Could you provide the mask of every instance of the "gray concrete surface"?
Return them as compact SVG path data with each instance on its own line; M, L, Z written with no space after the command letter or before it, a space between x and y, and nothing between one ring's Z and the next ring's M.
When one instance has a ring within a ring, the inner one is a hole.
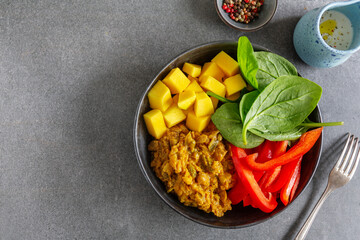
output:
M165 205L147 183L138 166L133 149L132 134L133 120L138 100L153 76L176 55L196 45L212 41L227 39L236 40L242 33L229 28L218 18L211 0L133 1L115 0L59 1L46 0L32 1L2 0L0 6L0 239L225 239L291 239L299 229L325 187L328 174L335 160L331 148L348 130L360 136L359 120L360 116L360 53L355 54L343 65L330 69L317 69L307 66L297 57L292 44L292 34L298 19L310 9L323 5L332 1L287 0L279 1L279 8L273 20L262 30L246 34L253 42L268 48L292 61L303 76L320 84L324 90L320 105L324 121L344 121L346 126L326 128L321 163L311 184L289 209L265 223L244 229L230 230L214 229L194 223L181 216ZM321 210L308 235L308 239L357 239L360 235L360 170L349 184L332 195Z

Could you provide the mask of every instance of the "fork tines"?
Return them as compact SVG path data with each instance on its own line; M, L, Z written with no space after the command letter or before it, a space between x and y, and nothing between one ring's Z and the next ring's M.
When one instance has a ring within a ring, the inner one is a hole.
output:
M349 133L348 132L348 136L344 149L341 154L338 161L335 166L336 169L351 179L353 176L355 172L360 159L359 146L359 139L353 135Z

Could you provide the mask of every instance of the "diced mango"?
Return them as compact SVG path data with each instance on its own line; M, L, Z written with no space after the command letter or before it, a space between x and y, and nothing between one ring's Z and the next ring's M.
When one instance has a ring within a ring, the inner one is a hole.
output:
M238 92L233 94L227 97L227 99L234 101L238 99L240 97L241 93L240 91Z
M179 94L178 105L178 107L184 110L188 109L191 105L193 105L196 99L196 96L194 91L184 91Z
M210 97L213 105L214 109L216 109L219 101L218 99L214 97Z
M188 78L191 82L195 80L195 81L199 82L199 79L191 76L189 74Z
M178 104L179 94L177 94L173 96L173 104L177 104L176 105Z
M161 138L163 135L167 130L167 128L165 124L162 112L158 109L155 109L148 112L143 115L149 134L156 138L157 139Z
M169 73L163 80L163 82L170 90L172 94L174 94L182 92L190 83L190 81L185 75L179 68L173 68Z
M172 104L172 100L170 90L163 82L159 81L152 87L153 88L149 91L148 96L151 109L152 108L161 110L163 112Z
M226 53L223 51L222 51L216 55L211 61L217 64L217 65L225 74L228 77L232 76L240 72L239 66L237 61L236 61Z
M176 104L172 104L164 114L163 114L165 122L167 127L170 128L183 121L186 119L186 115L185 114Z
M203 90L196 80L192 80L192 81L187 87L184 91L191 91L198 92L202 92Z
M202 86L205 90L210 91L220 96L224 97L226 92L226 89L224 85L220 82L211 76L209 76L205 75L200 78L201 84L201 88Z
M204 92L199 92L201 93L196 93L196 100L194 106L194 112L197 117L203 117L201 116L211 115L213 112L214 114L214 109L213 104L209 96Z
M191 130L200 132L204 130L210 121L211 117L210 115L203 116L201 117L197 117L193 111L192 111L188 113L186 122L186 126Z
M245 82L240 74L237 74L233 76L225 79L224 82L225 87L226 85L226 96L230 96L246 87L246 82Z
M194 104L192 105L186 110L182 110L186 116L187 116L189 112L194 111Z
M208 62L206 63L205 63L202 69L202 71L199 78L201 78L203 76L211 76L218 80L218 81L222 81L222 79L225 75L222 71L217 65L216 63L212 62ZM201 83L201 80L200 81Z
M201 71L201 66L199 65L189 63L185 62L183 66L182 71L186 73L192 77L198 77L200 75Z

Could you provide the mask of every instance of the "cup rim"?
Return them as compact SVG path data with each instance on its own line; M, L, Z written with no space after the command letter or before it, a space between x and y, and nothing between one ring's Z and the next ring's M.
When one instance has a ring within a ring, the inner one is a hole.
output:
M336 53L343 54L353 53L360 49L360 44L356 47L352 49L340 50L329 46L322 37L319 30L320 22L321 17L325 11L332 9L336 7L340 7L350 5L354 3L360 2L359 0L349 0L351 1L340 2L336 2L330 3L321 8L319 14L317 18L316 25L317 29L316 33L321 42L327 49Z

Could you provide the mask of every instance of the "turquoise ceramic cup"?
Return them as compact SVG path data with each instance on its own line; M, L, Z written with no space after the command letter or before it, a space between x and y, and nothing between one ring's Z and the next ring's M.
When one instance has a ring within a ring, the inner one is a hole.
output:
M321 8L313 9L303 16L297 24L294 31L293 40L295 49L300 58L309 65L314 67L325 68L333 67L343 63L355 52L360 49L360 0L350 0L352 1L338 2L331 3ZM340 50L330 47L322 38L319 27L321 17L326 10L332 10L340 12L349 18L353 28L353 39L348 50Z

